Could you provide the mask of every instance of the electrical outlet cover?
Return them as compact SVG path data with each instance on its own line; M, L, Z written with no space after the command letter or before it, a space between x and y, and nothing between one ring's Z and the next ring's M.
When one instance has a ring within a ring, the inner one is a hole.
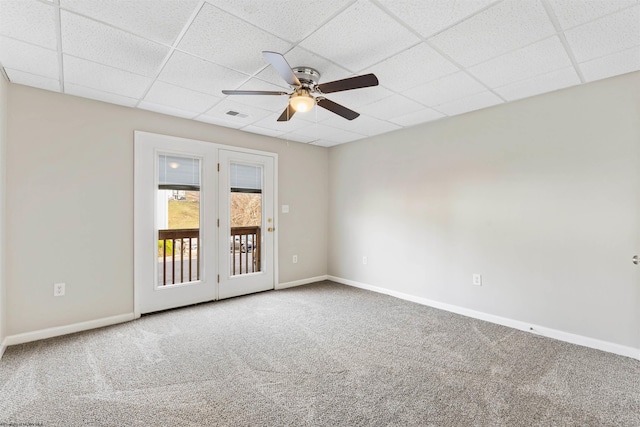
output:
M65 283L55 283L54 286L54 296L64 296L65 294Z

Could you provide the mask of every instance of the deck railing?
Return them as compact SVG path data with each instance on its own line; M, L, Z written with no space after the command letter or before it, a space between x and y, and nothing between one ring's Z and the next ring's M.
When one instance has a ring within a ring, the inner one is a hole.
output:
M200 263L198 246L199 240L199 229L173 229L171 230L159 230L158 241L161 258L160 262L161 266L160 284L163 285L181 283L199 280L200 276ZM169 272L167 270L168 263L170 265ZM187 274L187 280L185 280L185 271Z
M231 227L231 242L230 246L231 258L231 275L247 274L261 271L260 258L261 251L260 244L260 227L256 226L246 226L242 227Z
M158 279L161 286L200 280L199 229L173 229L171 230L159 230L158 237L158 260L159 270ZM230 272L232 276L257 272L261 271L260 256L261 252L260 241L261 234L260 227L254 226L245 227L231 227L230 254Z

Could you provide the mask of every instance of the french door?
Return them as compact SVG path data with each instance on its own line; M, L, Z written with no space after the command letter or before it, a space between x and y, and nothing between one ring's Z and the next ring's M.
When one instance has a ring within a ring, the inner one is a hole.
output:
M220 171L219 176L219 216L220 220L219 259L220 276L219 299L267 290L274 288L274 240L275 230L274 207L274 157L220 149L219 156Z
M265 290L274 288L275 273L274 262L275 234L275 154L239 149L217 144L141 132L135 132L134 227L134 308L136 315Z

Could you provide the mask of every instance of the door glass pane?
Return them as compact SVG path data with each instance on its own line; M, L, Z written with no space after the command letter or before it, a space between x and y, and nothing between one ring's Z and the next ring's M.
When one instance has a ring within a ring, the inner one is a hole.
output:
M198 281L200 277L199 239L200 235L200 187L201 165L200 159L167 155L158 155L158 180L156 218L158 226L158 273L157 285L161 287L176 284Z
M232 163L230 167L230 221L231 225L230 236L230 268L231 276L260 272L262 267L260 261L262 253L261 249L262 233L262 192L263 170L262 166L258 166Z

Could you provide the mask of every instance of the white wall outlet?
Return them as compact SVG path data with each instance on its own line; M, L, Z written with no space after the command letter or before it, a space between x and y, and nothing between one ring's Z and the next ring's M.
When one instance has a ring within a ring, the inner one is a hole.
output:
M481 286L482 284L482 275L480 274L473 274L473 285Z
M55 283L54 286L54 291L53 293L54 297L63 296L65 295L65 283Z
M293 262L294 264L298 263L298 257L297 255L293 255Z
M363 265L367 265L368 261L368 260L367 256L363 256L362 259L362 263Z
M282 213L289 213L289 205L282 205Z

